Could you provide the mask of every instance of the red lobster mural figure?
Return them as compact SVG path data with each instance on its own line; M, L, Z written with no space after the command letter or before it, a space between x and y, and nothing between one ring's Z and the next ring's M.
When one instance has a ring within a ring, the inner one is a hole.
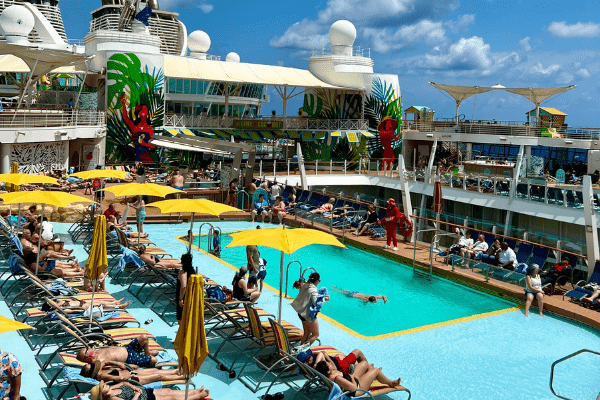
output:
M400 224L400 229L405 241L409 240L412 233L412 224L407 216L400 212L395 203L395 200L390 198L387 203L387 207L385 217L376 222L378 225L385 224L385 227L387 239L387 245L383 248L390 249L393 241L393 250L397 252L397 243L396 228L397 224Z
M382 170L385 171L388 169L391 171L395 160L395 155L394 150L392 147L392 140L396 141L400 139L400 135L396 136L395 133L396 129L398 126L398 121L394 120L389 116L387 116L378 124L377 128L379 135L380 140L384 149L383 158L383 163Z
M154 134L154 130L148 121L149 111L147 105L136 105L134 112L136 118L133 122L129 117L127 111L125 94L121 94L122 113L123 119L130 130L132 135L132 140L135 148L136 156L135 161L143 161L147 162L152 160L149 150L156 147L150 143Z

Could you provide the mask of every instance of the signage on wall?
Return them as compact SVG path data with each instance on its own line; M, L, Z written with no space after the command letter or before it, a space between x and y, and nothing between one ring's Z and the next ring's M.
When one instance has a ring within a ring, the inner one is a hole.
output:
M258 121L254 120L233 120L233 127L239 129L260 130L283 129L283 121L279 121L261 120Z

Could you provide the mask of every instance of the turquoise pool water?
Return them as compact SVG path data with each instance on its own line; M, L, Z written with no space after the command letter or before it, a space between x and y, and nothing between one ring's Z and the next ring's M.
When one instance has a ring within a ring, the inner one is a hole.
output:
M316 269L322 277L320 286L330 288L330 301L323 306L322 313L348 328L365 336L376 336L404 330L510 308L514 304L470 289L443 279L435 278L429 280L415 276L410 267L352 247L345 249L328 246L313 245L299 250L292 255L284 257L284 266L294 260L299 261L304 269L311 267ZM280 251L259 245L260 255L268 261L266 283L278 289L279 279ZM224 234L222 238L222 258L236 267L246 264L245 247L224 248L232 239ZM371 295L387 295L388 302L384 305L381 300L376 304L363 302L331 291L332 286ZM293 298L299 292L291 287L293 283L299 276L299 264L290 265L287 292ZM201 248L206 249L206 237L202 236ZM310 271L305 274L306 279Z

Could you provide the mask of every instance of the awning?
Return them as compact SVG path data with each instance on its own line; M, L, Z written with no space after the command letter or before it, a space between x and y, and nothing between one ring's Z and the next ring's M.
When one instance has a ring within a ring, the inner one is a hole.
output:
M213 139L221 139L226 141L230 141L232 136L235 137L236 142L240 140L250 140L254 142L262 142L267 140L290 139L300 139L304 142L311 142L314 140L325 140L328 135L327 131L314 131L278 130L251 130L229 129L199 129L177 128L165 128L162 134L166 137L177 137L182 135L193 137L203 137ZM337 131L328 133L335 138L347 137L350 142L355 143L360 142L360 135L370 139L375 135L367 131Z
M151 140L150 144L160 147L176 150L200 152L227 155L232 154L231 152L219 150L198 144L182 143L171 140L176 138L159 137L155 136L153 140Z
M343 87L331 85L321 80L309 71L300 69L267 65L243 63L234 63L222 61L202 60L186 57L166 55L164 59L164 69L166 78L196 79L204 81L238 83L311 88L340 89L347 89L364 90L364 86L354 87Z
M487 87L471 86L460 86L440 84L429 82L430 85L440 90L445 92L451 96L458 103L460 103L466 99L474 95L488 92L493 90L497 90L498 88Z
M11 54L0 55L0 72L17 73L29 73L30 69L26 63L21 59ZM86 72L84 71L78 70L75 66L62 66L50 71L50 73L57 74L82 74Z
M84 64L86 60L93 58L82 54L74 53L67 49L62 50L41 48L34 45L26 46L4 43L0 43L0 55L4 55L3 60L7 62L7 67L16 67L16 61L12 58L5 58L9 56L15 57L23 61L24 66L18 71L6 71L0 68L0 72L31 72L35 76L41 76L50 73L78 73L76 72L84 73L85 69ZM24 67L28 69L23 71Z

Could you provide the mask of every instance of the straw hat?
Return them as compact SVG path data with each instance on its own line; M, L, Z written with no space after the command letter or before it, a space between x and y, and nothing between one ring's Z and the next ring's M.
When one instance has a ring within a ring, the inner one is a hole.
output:
M100 381L99 385L93 387L90 392L90 396L91 400L102 400L102 391L104 387L104 381Z

